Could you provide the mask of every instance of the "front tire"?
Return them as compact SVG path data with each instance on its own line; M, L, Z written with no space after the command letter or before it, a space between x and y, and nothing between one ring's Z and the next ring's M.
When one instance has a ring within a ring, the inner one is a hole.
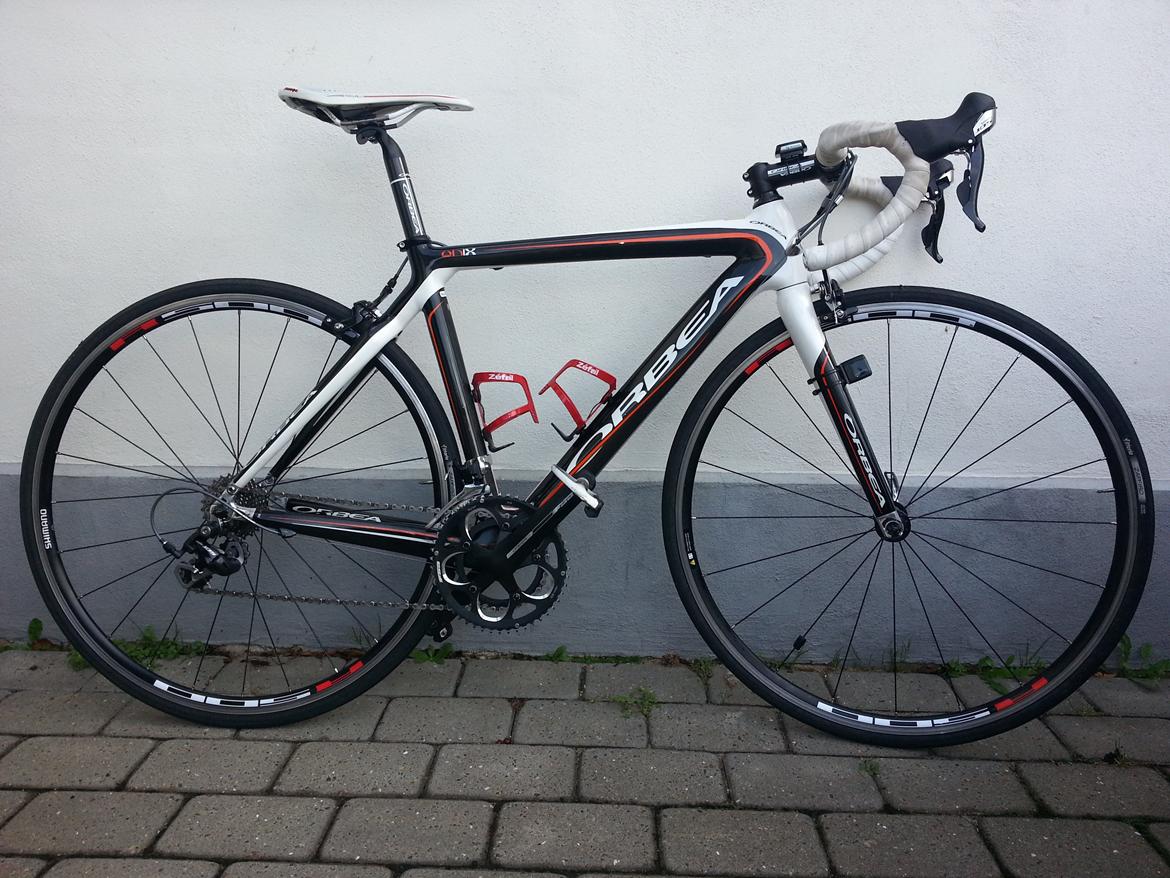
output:
M998 734L1038 716L1074 692L1111 654L1137 607L1151 562L1154 517L1146 464L1131 423L1116 398L1093 368L1063 340L1034 321L1002 305L965 294L932 288L888 287L847 293L844 318L817 305L830 346L852 340L875 361L874 377L852 392L883 468L904 477L901 496L917 519L903 545L878 538L850 472L823 453L837 440L818 400L808 395L802 367L784 372L785 357L797 360L781 320L773 321L743 342L713 371L689 407L672 445L663 492L664 541L676 587L692 620L712 650L746 686L774 706L815 727L853 740L895 747L942 746ZM802 574L781 590L766 587L769 567L803 558ZM1099 444L1100 459L1062 470L1058 464L1065 440L1071 448ZM744 414L754 397L767 417L788 405L788 396L797 408L772 432ZM776 541L815 519L819 542L793 550ZM810 633L836 617L844 650L831 654ZM1054 477L1064 504L1042 517L1036 513L1046 492L1027 489ZM970 356L944 381L947 360L961 335ZM1019 400L989 404L1000 385L1020 381ZM955 410L933 437L925 426L933 408ZM1054 411L1032 405L1051 389L1068 396ZM919 642L902 641L909 617L920 609ZM862 620L894 629L857 640ZM1095 556L1072 573L1068 547ZM707 579L730 571L746 577L740 587ZM737 466L713 458L712 443L736 454ZM896 409L894 394L917 381L921 387ZM1034 442L1037 424L1055 429L1055 439ZM1097 479L1087 485L1059 481L1068 472ZM937 631L940 607L950 610L954 624ZM781 464L766 456L779 446L789 453ZM855 615L837 600L845 592L857 607ZM1039 632L1029 644L1018 634L1029 626ZM735 529L703 533L730 518ZM803 427L815 449L795 441ZM998 579L970 559L988 560ZM968 454L959 440L984 443ZM830 583L814 602L815 582ZM824 595L831 598L806 630ZM1037 554L1019 557L1020 547L1036 547ZM900 333L908 340L896 348L890 340ZM922 693L954 700L943 705ZM731 435L724 447L711 436ZM931 373L945 347L941 371ZM842 536L833 526L859 530ZM1059 549L1045 554L1046 538ZM905 332L923 330L912 343Z

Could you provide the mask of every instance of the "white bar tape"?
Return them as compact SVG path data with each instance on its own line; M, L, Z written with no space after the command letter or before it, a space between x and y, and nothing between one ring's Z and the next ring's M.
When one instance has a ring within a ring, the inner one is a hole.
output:
M831 167L843 161L850 147L883 147L898 159L904 170L901 186L890 201L875 218L861 228L836 241L809 248L803 252L804 265L811 271L822 270L861 256L893 234L920 205L929 185L929 164L915 154L894 123L855 121L830 126L823 131L818 142L816 158L824 166Z

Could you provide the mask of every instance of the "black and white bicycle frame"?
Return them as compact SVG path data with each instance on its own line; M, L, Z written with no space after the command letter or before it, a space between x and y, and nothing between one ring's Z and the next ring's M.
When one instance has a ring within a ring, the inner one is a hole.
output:
M426 233L405 159L387 130L369 133L381 146L405 238L404 247L411 266L411 280L338 361L226 489L225 503L247 485L277 479L358 385L383 348L392 343L419 314L425 315L464 459L455 466L457 488L478 484L495 491L491 460L475 409L455 326L447 301L447 284L461 271L559 262L729 255L733 260L574 440L553 469L526 498L539 512L524 531L513 534L506 549L511 554L569 514L588 492L574 491L569 483L579 479L591 486L614 455L751 295L774 290L789 337L782 345L794 345L826 405L877 520L898 514L890 484L881 471L822 331L803 263L786 255L787 242L797 233L794 221L781 199L759 205L744 219L611 233L450 246L435 244ZM394 520L381 514L367 521L285 509L256 512L260 524L418 557L430 556L436 531L415 521Z

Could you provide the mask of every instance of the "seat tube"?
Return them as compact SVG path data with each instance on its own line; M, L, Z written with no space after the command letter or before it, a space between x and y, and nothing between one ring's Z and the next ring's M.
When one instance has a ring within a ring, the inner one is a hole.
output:
M842 444L845 448L856 478L875 516L880 517L896 514L895 495L869 440L847 388L829 348L814 308L806 282L781 289L777 294L780 314L805 367L817 389Z

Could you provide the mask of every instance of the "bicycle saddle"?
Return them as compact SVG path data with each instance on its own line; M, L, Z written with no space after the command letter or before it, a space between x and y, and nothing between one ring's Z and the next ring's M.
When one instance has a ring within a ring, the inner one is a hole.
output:
M362 125L379 122L388 128L400 127L420 112L428 109L468 111L474 109L468 100L452 96L421 94L357 94L324 89L285 87L277 92L281 100L294 109L352 132Z
M969 93L963 100L956 112L947 117L929 120L909 120L896 123L896 127L911 147L916 155L930 163L954 152L970 150L976 139L994 125L996 104L993 98L983 93Z

